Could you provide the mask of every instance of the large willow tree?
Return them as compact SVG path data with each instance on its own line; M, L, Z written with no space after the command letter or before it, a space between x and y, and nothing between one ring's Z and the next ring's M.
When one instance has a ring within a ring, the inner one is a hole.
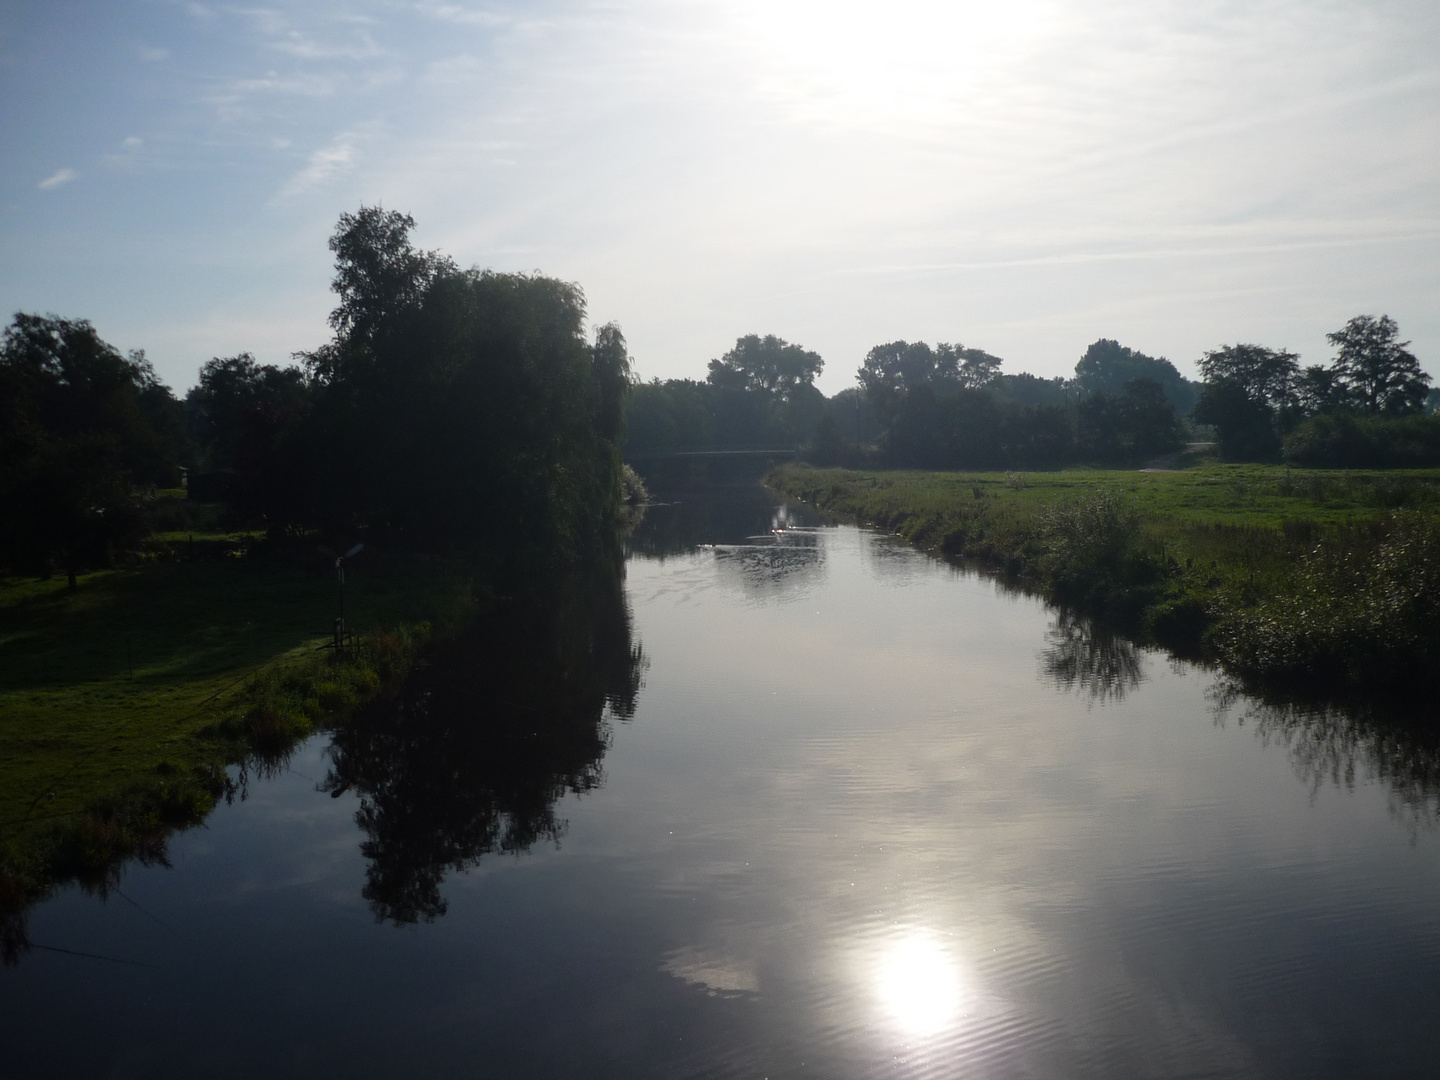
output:
M620 436L629 365L623 337L615 326L601 327L592 343L584 337L585 303L580 287L545 276L459 269L449 258L413 247L410 216L373 207L342 215L330 245L336 256L334 339L306 357L315 398L304 441L314 514L332 530L364 528L422 547L488 554L510 567L569 559L593 549L610 535L620 495Z

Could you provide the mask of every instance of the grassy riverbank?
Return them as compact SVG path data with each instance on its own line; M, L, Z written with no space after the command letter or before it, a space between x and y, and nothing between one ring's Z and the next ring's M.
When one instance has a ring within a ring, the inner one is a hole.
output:
M367 554L350 575L345 599L348 624L361 634L361 645L340 657L323 648L339 606L336 577L328 565L234 558L153 564L143 568L84 575L72 594L64 581L9 580L0 585L0 866L1 890L29 894L53 879L98 873L117 856L141 852L173 826L197 822L232 785L225 766L282 750L317 724L398 680L433 623L458 620L473 602L469 571L464 565Z
M1202 466L1175 472L1088 471L1024 474L866 472L786 466L768 475L772 488L830 513L891 529L922 547L990 562L1049 597L1183 653L1212 655L1246 678L1306 681L1339 690L1431 686L1440 669L1440 471L1342 472L1259 466Z

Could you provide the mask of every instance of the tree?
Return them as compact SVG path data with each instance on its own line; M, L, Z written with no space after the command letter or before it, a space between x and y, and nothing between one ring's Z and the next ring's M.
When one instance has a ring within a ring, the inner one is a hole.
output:
M1221 456L1229 460L1272 460L1279 455L1283 430L1297 419L1299 400L1296 388L1299 377L1298 355L1287 350L1276 350L1253 344L1236 344L1207 352L1198 363L1205 381L1192 415L1201 422L1216 426Z
M1102 338L1091 344L1075 366L1075 386L1082 394L1123 393L1125 386L1134 378L1148 378L1161 385L1167 397L1181 415L1188 414L1195 404L1199 388L1184 378L1168 359L1152 357L1121 345L1115 340Z
M773 397L783 401L788 400L803 386L813 385L814 378L823 370L824 360L816 353L772 335L762 337L752 334L738 338L734 347L717 360L710 360L708 382L719 388L736 388Z
M983 350L956 344L940 343L933 349L926 343L900 340L872 347L856 375L861 387L879 417L888 419L893 417L904 394L923 386L943 394L968 389L978 389L993 385L998 379L1003 360Z
M903 339L871 347L857 373L857 378L866 398L878 417L887 422L894 414L904 393L921 386L933 385L936 380L936 358L929 345L923 342L910 343Z
M260 364L247 352L231 358L213 358L202 367L197 385L187 394L185 402L186 420L195 454L192 464L198 473L229 473L222 490L228 502L273 522L295 521L304 517L310 502L304 495L305 470L290 444L297 435L312 400L312 389L302 368ZM192 494L199 490L192 475Z
M232 357L211 359L201 368L198 383L186 396L187 421L199 458L196 465L208 470L243 470L265 455L276 436L290 425L306 403L307 384L301 368L258 364L249 352Z
M600 328L592 345L584 335L585 301L579 286L544 276L458 269L447 257L416 250L409 242L412 218L363 206L358 213L341 215L330 247L336 254L334 339L304 358L313 380L313 404L294 446L300 470L309 473L312 504L323 528L336 532L369 529L406 544L479 553L512 574L571 560L588 547L604 547L619 509L623 402L629 390L629 360L623 336L613 325Z
M762 337L753 334L738 338L734 347L718 359L710 361L707 385L711 388L716 432L725 443L795 442L810 435L824 408L823 396L812 383L823 367L823 359L816 353L772 335Z
M1307 416L1336 411L1344 407L1347 401L1348 395L1335 370L1321 365L1309 365L1301 371L1295 385L1296 398L1301 412Z
M1252 344L1236 344L1207 352L1197 364L1207 385L1223 382L1239 387L1250 398L1275 411L1295 405L1296 381L1299 374L1298 355L1287 350L1276 350Z
M692 380L654 380L632 386L626 402L625 436L627 453L640 455L669 453L709 448L713 442L714 424L711 407L712 390L709 385Z
M20 313L6 330L0 348L0 554L11 567L42 571L56 558L62 563L73 589L79 568L106 562L114 548L130 544L143 534L146 522L134 488L173 481L176 473L172 442L157 425L175 405L141 352L125 357L98 336L90 322Z
M419 251L410 243L409 234L416 224L411 216L377 207L361 207L357 214L342 213L328 246L336 256L336 276L333 287L342 299L330 317L331 326L350 344L371 341L383 329L392 328L397 315L421 304L427 289L439 276L456 271L454 262L438 253Z
M1004 360L980 349L941 342L936 347L936 374L940 382L952 381L963 389L977 389L991 384L999 375Z
M1420 411L1424 406L1430 377L1422 371L1416 358L1409 350L1410 342L1398 342L1398 324L1387 315L1375 316L1362 315L1351 319L1340 331L1327 334L1327 340L1338 349L1332 369L1357 407L1369 414L1385 413L1401 415Z
M1141 461L1179 449L1182 444L1180 424L1173 407L1159 384L1149 378L1136 378L1127 383L1123 394L1099 393L1082 398L1077 407L1077 443L1082 458L1096 463L1117 464Z

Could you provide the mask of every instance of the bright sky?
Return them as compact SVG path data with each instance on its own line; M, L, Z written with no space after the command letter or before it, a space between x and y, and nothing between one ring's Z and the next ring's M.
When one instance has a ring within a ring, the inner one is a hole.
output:
M1006 357L1006 370L1061 375L1101 335L1174 360L1188 373L1203 350L1239 340L1297 349L1308 364L1330 358L1324 335L1357 313L1390 313L1429 371L1440 376L1440 5L1433 0L822 0L538 0L498 3L310 0L262 7L146 0L12 0L0 7L0 306L91 319L108 341L148 351L164 378L183 390L206 358L247 350L272 363L326 339L331 263L325 244L339 213L376 201L416 217L418 243L480 266L543 271L583 285L594 322L619 321L643 377L695 376L742 333L775 333L823 354L827 393L847 387L869 346L896 338L959 341Z

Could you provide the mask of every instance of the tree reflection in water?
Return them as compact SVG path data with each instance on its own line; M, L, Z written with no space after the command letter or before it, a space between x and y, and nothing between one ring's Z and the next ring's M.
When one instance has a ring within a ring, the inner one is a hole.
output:
M1250 724L1264 743L1286 747L1298 776L1314 791L1328 783L1350 790L1358 782L1373 781L1384 785L1390 796L1392 812L1416 826L1434 827L1440 820L1440 728L1432 706L1402 701L1369 700L1340 703L1312 701L1280 689L1245 687L1230 679L1221 679L1209 692L1217 722L1223 724L1233 717L1240 726Z
M369 864L364 894L377 918L402 925L432 919L447 911L440 889L446 874L475 866L487 853L524 851L539 842L558 842L567 825L555 809L561 796L593 790L603 782L601 760L609 745L609 720L632 717L646 660L634 639L619 574L612 574L508 602L502 612L436 652L429 666L413 676L401 697L372 707L334 734L331 770L321 787L335 796L354 789L362 800L355 818L367 837L360 847Z
M1327 783L1351 790L1358 782L1374 781L1384 785L1390 795L1392 811L1416 827L1440 825L1440 719L1433 705L1402 699L1321 700L1305 696L1299 688L1248 684L1223 676L1207 691L1217 722L1251 726L1264 744L1285 747L1298 777L1315 791ZM1044 678L1063 691L1079 691L1098 701L1121 701L1145 679L1143 654L1132 642L1083 618L1061 612L1047 631L1048 646L1040 656Z
M1145 677L1143 659L1138 649L1132 642L1081 617L1061 611L1046 633L1048 645L1041 655L1042 668L1048 680L1063 691L1078 690L1097 702L1119 701L1138 687Z

